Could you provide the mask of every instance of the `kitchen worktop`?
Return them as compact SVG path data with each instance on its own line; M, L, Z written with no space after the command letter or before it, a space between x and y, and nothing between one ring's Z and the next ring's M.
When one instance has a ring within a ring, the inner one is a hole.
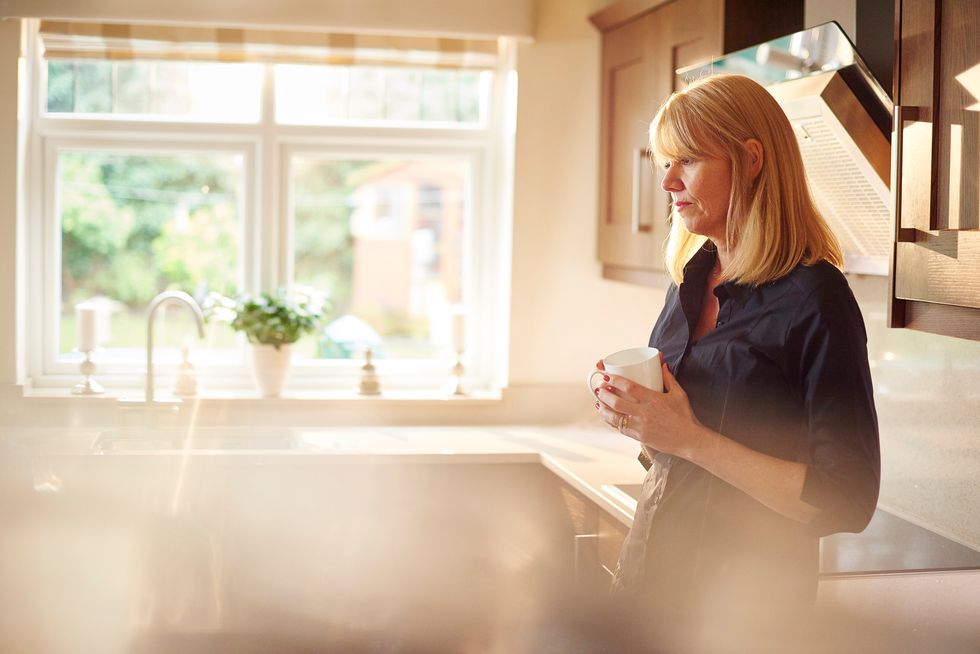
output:
M646 473L636 460L639 445L600 424L584 423L556 426L333 427L329 428L251 427L40 429L0 430L0 479L5 504L8 595L33 598L35 622L52 638L106 642L145 631L129 623L125 609L138 598L155 597L162 616L180 615L171 633L228 636L240 625L280 626L280 613L268 624L266 609L243 598L261 597L266 604L331 616L338 578L348 584L345 596L356 598L365 587L364 571L387 567L349 565L347 556L372 557L360 544L384 542L391 526L386 520L360 520L359 510L374 517L394 500L400 502L396 530L407 530L390 556L407 556L432 588L432 572L441 570L461 538L472 555L444 573L446 591L476 561L501 566L487 579L511 579L500 571L520 571L514 579L526 579L527 551L550 559L555 543L541 525L565 507L545 469L599 507L613 522L632 523L627 493L613 491L639 484ZM842 643L862 637L861 648L825 650L883 653L914 651L975 652L979 641L975 630L980 570L907 574L868 574L895 566L867 561L888 552L920 555L921 543L907 532L890 532L888 524L840 543L839 557L865 569L863 574L823 574L815 608L829 620ZM408 529L418 518L445 528L436 532ZM378 487L379 482L395 484L403 495L395 499ZM387 572L376 580L378 592L387 593ZM440 489L460 489L459 497L431 492ZM522 546L514 549L509 533L518 533ZM107 629L98 621L105 614L113 617ZM87 624L100 624L98 630L79 632ZM939 649L919 647L945 639ZM346 616L350 600L335 608ZM431 519L442 514L453 518L447 523ZM838 630L842 618L854 631ZM892 648L896 639L912 648ZM370 531L351 532L346 523ZM124 651L105 646L90 651ZM35 651L75 651L66 647Z
M204 427L199 428L78 430L67 436L63 430L23 429L0 435L2 448L34 455L101 455L130 456L155 452L173 455L186 451L202 455L256 456L276 458L302 456L388 461L395 457L419 463L540 463L624 525L631 525L635 503L631 501L646 473L636 460L638 444L599 424L576 424L563 426L334 428L327 429ZM880 507L868 528L860 534L839 534L823 539L821 550L821 575L869 574L902 571L980 569L980 553L916 525Z

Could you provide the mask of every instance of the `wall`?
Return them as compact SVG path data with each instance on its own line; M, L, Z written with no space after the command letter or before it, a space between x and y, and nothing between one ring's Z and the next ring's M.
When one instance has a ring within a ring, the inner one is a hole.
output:
M586 17L608 3L597 0L539 0L537 10L535 42L518 47L519 80L513 235L513 291L510 346L510 371L512 384L584 384L585 373L606 353L645 343L663 303L663 291L603 280L596 257L596 225L598 206L600 35Z
M18 257L18 242L23 242L22 230L18 230L17 176L18 148L18 57L20 49L20 21L0 20L0 283L0 364L0 386L17 383L21 377L20 363L16 354L21 346L21 336L17 330L18 308L23 308L23 302L18 303L16 288Z
M807 28L827 22L836 20L851 38L855 38L856 28L856 0L807 0L804 5L804 27Z
M976 490L976 478L980 468L980 343L903 329L890 329L885 326L889 290L886 278L851 277L849 281L859 301L866 322L882 450L882 486L879 504L906 518L974 548L980 550L980 494Z

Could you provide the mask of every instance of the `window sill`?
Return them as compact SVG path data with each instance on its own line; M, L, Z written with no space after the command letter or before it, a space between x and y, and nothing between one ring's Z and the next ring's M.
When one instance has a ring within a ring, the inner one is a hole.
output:
M444 392L429 390L412 391L406 390L385 391L377 395L361 395L355 392L345 391L302 390L288 391L278 398L261 397L255 390L241 389L219 389L205 391L193 396L179 397L167 392L157 395L154 403L171 404L176 400L181 404L236 402L279 404L338 403L344 402L375 403L401 402L408 403L424 402L487 403L499 402L503 396L501 389L470 391L463 395L454 395ZM122 400L135 401L134 404L142 403L145 396L143 388L118 389L98 395L74 395L69 388L38 387L23 386L21 397L25 399L55 399L105 403L116 403Z
M142 389L112 389L111 393L95 396L72 395L69 388L0 386L0 427L33 427L70 428L146 425L159 426L196 424L202 426L379 426L519 424L550 425L595 418L593 404L580 385L530 384L491 390L474 391L464 396L452 396L432 391L387 391L377 396L361 396L351 391L291 391L279 398L260 398L255 390L211 390L175 405L171 394L161 395L159 403L145 404ZM123 397L138 400L134 402L120 402Z

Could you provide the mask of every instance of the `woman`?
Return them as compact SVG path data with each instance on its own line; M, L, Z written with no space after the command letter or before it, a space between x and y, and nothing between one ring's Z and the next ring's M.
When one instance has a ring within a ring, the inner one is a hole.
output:
M878 436L863 320L840 267L843 261L839 245L812 202L795 136L785 114L765 89L742 75L719 75L703 79L667 99L651 125L651 149L665 170L661 187L673 197L673 224L666 248L666 267L674 281L648 343L663 352L664 393L655 392L613 374L597 392L599 417L656 454L633 527L622 552L616 585L638 601L657 629L673 626L675 633L711 623L718 634L761 618L769 626L783 626L792 609L812 604L816 591L819 537L839 531L859 532L867 525L876 507L880 473Z

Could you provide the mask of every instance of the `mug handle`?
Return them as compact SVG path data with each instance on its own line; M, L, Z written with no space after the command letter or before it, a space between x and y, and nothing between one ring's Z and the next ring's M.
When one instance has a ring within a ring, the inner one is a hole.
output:
M596 388L593 384L593 378L597 375L604 375L608 374L607 371L600 370L597 368L588 374L587 379L587 384L590 389L590 391L594 396Z

